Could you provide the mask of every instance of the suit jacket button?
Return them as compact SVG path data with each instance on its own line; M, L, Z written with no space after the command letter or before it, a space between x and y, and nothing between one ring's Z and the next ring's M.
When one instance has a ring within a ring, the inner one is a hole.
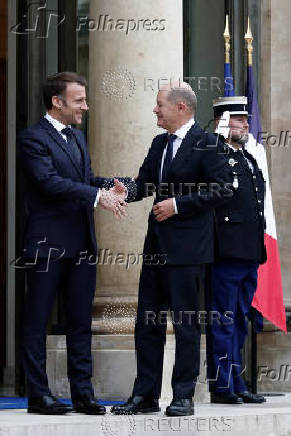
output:
M229 221L229 217L227 215L225 218L225 221Z

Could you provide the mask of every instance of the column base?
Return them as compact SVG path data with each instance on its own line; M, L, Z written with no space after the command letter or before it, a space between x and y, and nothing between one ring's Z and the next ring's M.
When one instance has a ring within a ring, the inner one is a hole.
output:
M105 400L125 400L131 395L136 372L135 352L133 335L93 335L92 340L92 350L94 362L93 383L96 397ZM65 336L52 335L47 338L47 371L49 379L50 387L54 395L66 398L70 398L70 390L67 378L67 371L66 348ZM172 370L174 361L175 345L174 335L169 334L167 338L164 357L164 363L163 386L161 398L162 401L170 402L172 398L171 381ZM209 396L205 374L205 344L202 336L201 347L201 373L196 388L195 397L195 401L202 403L209 403Z

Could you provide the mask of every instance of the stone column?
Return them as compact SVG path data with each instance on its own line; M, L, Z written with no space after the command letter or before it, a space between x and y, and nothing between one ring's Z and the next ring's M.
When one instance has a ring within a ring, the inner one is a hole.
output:
M90 123L90 149L93 169L99 176L136 176L154 136L162 131L156 127L156 120L153 111L160 78L160 85L183 77L183 41L182 0L157 0L153 2L141 2L137 0L91 0L90 5ZM96 391L99 397L108 398L127 398L131 391L135 373L135 364L133 335L134 321L128 322L128 316L132 315L136 307L139 276L143 243L147 225L147 219L152 203L152 199L129 205L129 218L120 222L115 220L109 213L99 209L96 212L96 229L99 248L103 249L100 260L103 264L98 266L96 295L94 309L94 330Z
M262 79L261 84L262 106L262 130L278 137L275 144L275 138L266 145L274 209L276 217L277 233L280 253L285 307L290 310L291 304L291 259L290 255L291 233L290 227L291 213L291 177L290 173L291 157L291 139L286 138L286 132L291 130L290 120L291 106L290 97L291 93L290 74L291 63L290 48L288 42L291 37L290 21L291 17L291 6L289 0L262 0ZM261 392L291 392L291 385L288 373L290 358L290 332L286 336L271 325L267 325L264 332L258 336L258 387Z
M290 46L288 45L291 35L290 21L291 17L291 4L286 0L275 0L271 2L271 83L269 87L271 94L271 125L269 130L271 134L277 135L279 140L281 132L291 131L290 115L291 113L291 102L290 98L291 92L290 74L289 73L291 66ZM271 176L274 206L277 219L277 227L283 277L283 284L285 295L285 302L288 307L291 307L291 260L290 256L291 234L290 224L291 214L291 176L290 172L291 156L291 139L286 142L282 141L271 148ZM282 138L285 137L284 132Z

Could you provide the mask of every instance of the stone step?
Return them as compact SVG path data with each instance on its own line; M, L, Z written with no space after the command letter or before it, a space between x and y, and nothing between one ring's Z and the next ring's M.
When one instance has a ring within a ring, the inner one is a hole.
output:
M12 436L149 436L173 435L186 436L198 435L205 436L216 436L225 435L244 436L254 434L258 436L291 436L291 398L290 394L284 397L268 397L267 402L261 405L233 405L195 404L195 415L190 417L170 418L164 415L166 404L162 404L162 411L158 414L130 416L115 416L111 414L108 406L106 416L90 416L72 413L65 416L47 416L27 414L25 410L10 410L0 411L0 435Z

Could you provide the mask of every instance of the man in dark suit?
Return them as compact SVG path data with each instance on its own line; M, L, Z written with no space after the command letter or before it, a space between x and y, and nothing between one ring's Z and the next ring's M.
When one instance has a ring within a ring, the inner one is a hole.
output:
M190 86L184 83L160 90L157 97L157 104L153 111L157 117L157 125L168 132L155 137L135 181L137 191L135 202L151 194L156 186L156 197L153 208L150 214L144 248L144 261L140 279L135 339L137 362L137 374L132 395L124 405L113 406L112 412L116 414L130 414L155 412L160 410L158 401L161 391L164 346L166 337L166 315L169 308L172 315L176 341L176 355L172 378L173 400L165 413L170 416L191 415L195 412L192 399L199 370L200 350L200 328L197 313L199 306L199 282L202 265L213 261L214 239L213 207L231 196L232 192L226 184L232 181L228 165L224 155L216 153L216 137L203 131L194 119L196 112L196 97Z
M249 403L263 403L264 397L260 395L255 395L249 392L241 375L243 371L241 354L247 332L247 324L246 320L257 285L257 271L259 264L266 260L266 251L264 245L264 180L255 158L243 148L248 139L248 126L247 97L223 97L214 102L214 112L216 123L223 123L228 130L225 135L228 148L228 159L233 171L234 183L234 194L231 201L216 208L215 213L216 243L216 260L211 269L210 278L207 295L207 309L220 315L207 326L207 360L209 385L212 403L236 404Z
M94 207L99 206L112 212L119 217L123 214L124 186L115 180L115 186L108 190L102 188L105 179L95 177L92 172L85 138L81 131L71 127L72 123L78 125L82 122L82 116L88 109L86 101L86 82L84 78L72 72L63 72L49 77L43 87L44 102L48 112L37 124L22 131L18 137L19 159L25 175L27 187L27 205L28 213L24 239L24 253L26 268L27 290L25 307L23 341L23 364L27 379L28 399L28 413L59 414L67 413L70 409L54 397L49 389L46 371L46 329L55 296L61 288L64 293L64 299L67 322L66 334L68 375L70 383L73 406L76 411L91 414L104 414L106 409L95 400L91 382L92 372L91 339L92 302L95 290L96 266L84 261L84 252L88 255L97 255L97 249L94 225Z

